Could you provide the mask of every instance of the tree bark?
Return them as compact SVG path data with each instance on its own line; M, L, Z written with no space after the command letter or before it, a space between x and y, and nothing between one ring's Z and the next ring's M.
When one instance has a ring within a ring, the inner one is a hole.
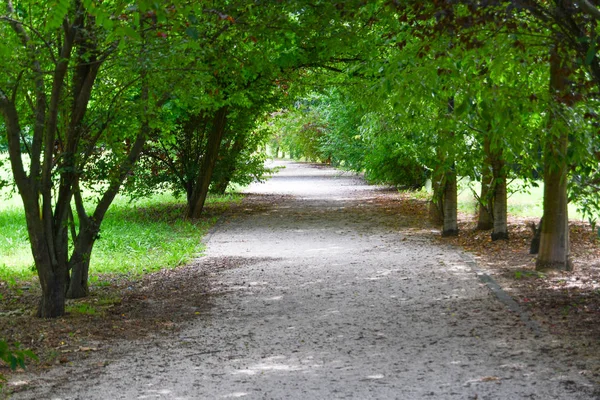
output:
M549 137L546 137L544 152L544 178L543 223L541 227L540 242L540 247L536 265L537 270L548 269L571 270L572 266L570 255L569 243L567 182L568 178L567 158L567 151L569 140L567 123L563 121L560 112L563 104L570 105L565 96L569 88L568 81L569 69L566 63L568 56L557 44L551 51L550 60L550 91L555 100L555 108L550 112L549 131Z
M228 186L236 171L236 162L241 152L243 151L246 144L246 135L240 135L242 136L237 138L229 150L227 155L224 160L227 164L223 167L223 171L218 181L212 182L213 188L213 193L224 194Z
M493 213L494 213L493 224L493 231L491 235L492 240L508 240L509 236L508 234L507 217L507 185L505 173L500 172L498 178L495 179L494 188Z
M442 235L443 237L450 236L458 236L457 213L457 177L454 168L452 168L446 172L445 176L443 207L443 224Z
M187 217L193 219L199 218L202 212L206 199L215 164L218 156L219 150L226 124L226 119L228 112L228 108L225 105L216 111L213 123L213 128L210 136L209 136L205 155L204 155L196 183L190 200L188 203Z
M568 141L568 135L565 131L559 138L556 143L550 144L547 150L549 153L548 157L552 159L547 161L544 170L544 204L543 222L540 235L540 246L536 266L537 270L548 269L571 270L572 266L570 258L567 199L567 169L565 160L560 160L556 157L565 158L558 152L566 152Z
M490 144L490 140L489 135L485 135L483 144L484 150L484 158L482 170L481 187L479 202L477 230L489 230L494 227L493 208L492 188L493 180L492 167L489 162Z
M499 147L491 152L492 158L493 181L492 185L493 191L493 231L491 235L492 240L508 240L507 213L507 174L504 161L502 157L502 148Z
M42 295L36 316L43 318L55 318L64 315L65 309L65 289L67 273L67 269L58 267L55 273L49 274L39 274L40 278L40 282L42 289ZM42 275L45 277L42 279Z
M444 177L440 167L436 167L432 174L432 197L429 203L429 222L437 226L442 226L444 222L443 203L444 205Z

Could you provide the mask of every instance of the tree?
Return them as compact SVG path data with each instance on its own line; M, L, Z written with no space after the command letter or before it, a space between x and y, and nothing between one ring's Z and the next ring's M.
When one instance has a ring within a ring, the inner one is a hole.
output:
M149 71L165 59L157 49L163 44L161 35L154 36L158 29L157 14L166 19L167 10L154 10L142 2L126 10L124 4L103 3L98 5L87 1L60 1L46 17L47 4L37 3L18 8L8 0L6 13L0 19L5 40L0 44L0 54L12 54L11 64L7 66L8 57L2 57L2 86L0 90L0 111L3 116L13 177L23 201L31 248L43 293L37 315L46 319L64 314L65 296L78 297L87 295L87 277L90 255L104 216L141 151L147 134L155 123L154 114L168 98L160 88L152 85ZM95 202L91 203L84 193L86 185L93 187ZM27 158L20 152L24 146L27 151Z
M167 167L163 182L177 183L186 192L188 203L187 216L194 219L200 216L215 172L219 175L219 163L223 164L220 185L222 190L235 170L235 154L239 155L253 142L245 140L252 130L250 123L276 107L282 94L287 95L289 77L309 68L337 69L331 65L353 58L356 51L350 39L354 33L351 27L361 25L352 19L365 10L364 4L349 11L326 2L311 4L303 2L274 3L256 10L242 1L228 3L217 13L230 23L222 29L214 26L202 27L199 16L195 18L194 27L199 37L210 37L210 46L202 55L201 62L214 72L210 85L202 90L202 99L194 102L179 102L178 119L174 122L175 128L161 133L156 141L160 146L150 150L151 159ZM323 28L321 19L325 15L330 16L331 23ZM231 147L224 145L234 134L237 138ZM227 150L228 165L220 151ZM149 166L150 170L157 170L157 166ZM179 138L173 141L173 135Z
M544 149L544 209L543 222L541 228L539 253L536 263L536 269L542 269L551 268L568 270L572 269L569 250L568 203L567 189L568 183L568 167L567 152L569 141L568 123L564 121L561 110L563 102L567 107L573 104L569 99L569 86L568 81L571 69L568 54L558 41L551 51L550 60L550 81L549 90L555 103L550 112L549 123L549 133L546 137Z

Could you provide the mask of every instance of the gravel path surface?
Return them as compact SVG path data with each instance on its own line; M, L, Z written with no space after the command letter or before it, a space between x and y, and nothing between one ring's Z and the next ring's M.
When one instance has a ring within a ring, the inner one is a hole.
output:
M139 343L123 343L110 356L110 364L101 368L90 367L96 360L72 368L68 379L64 375L53 384L17 394L15 398L62 399L212 399L233 398L268 399L600 399L599 392L579 372L577 364L560 343L544 333L539 339L516 312L509 310L479 278L458 250L435 244L410 226L411 216L391 215L373 201L384 189L365 185L358 177L326 168L307 164L285 163L286 168L265 184L252 185L249 201L227 216L210 237L206 260L226 261L227 267L213 274L214 306L190 322L174 337L159 337Z

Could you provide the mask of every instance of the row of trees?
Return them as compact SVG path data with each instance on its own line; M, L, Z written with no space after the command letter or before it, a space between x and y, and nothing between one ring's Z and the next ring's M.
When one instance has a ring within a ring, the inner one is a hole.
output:
M50 1L5 1L0 20L0 112L3 118L2 131L15 184L23 200L29 238L43 294L37 315L52 318L64 314L65 299L86 296L90 255L106 212L123 185L135 196L165 186L186 194L188 218L200 217L209 187L222 192L230 180L247 180L249 174L261 174L261 158L253 153L265 138L256 128L258 120L285 98L286 82L302 68L312 68L335 59L353 58L352 33L363 18L360 4L294 1L269 3L242 1L183 2L66 0ZM346 5L357 11L342 16ZM321 22L323 16L330 16L326 25Z
M272 140L287 152L365 172L369 180L419 188L431 177L433 188L431 219L443 226L442 235L457 235L457 175L480 181L478 229L492 229L492 240L508 239L507 214L507 182L517 178L532 186L541 178L544 182L544 212L537 268L570 269L567 203L575 200L584 214L594 223L600 209L598 193L600 150L598 106L597 7L588 2L556 1L458 1L422 3L395 3L396 15L380 16L377 26L379 40L372 44L379 48L378 55L346 69L342 85L337 84L306 97L272 123L279 135Z
M577 198L593 199L597 162L588 156L594 148L594 100L600 78L595 30L600 11L588 1L479 0L431 1L292 0L280 2L217 0L203 2L94 0L4 1L0 17L0 129L16 187L23 200L30 242L43 294L38 313L42 318L63 315L65 298L86 296L90 256L104 217L115 197L123 188L134 196L167 189L186 194L188 218L200 217L208 190L223 191L231 181L244 182L263 173L262 155L255 151L268 139L260 120L314 87L328 87L326 94L306 97L287 145L292 150L368 172L375 179L418 185L428 175L433 177L437 215L443 217L445 235L456 233L456 175L470 175L483 181L481 226L493 222L494 238L506 238L506 181L511 174L528 175L530 170L543 174L547 191L539 266L568 268L568 232L566 228L567 174L578 178Z

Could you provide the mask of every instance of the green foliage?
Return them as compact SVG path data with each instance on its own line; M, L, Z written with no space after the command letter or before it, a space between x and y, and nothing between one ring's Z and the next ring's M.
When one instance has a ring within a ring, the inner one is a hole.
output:
M38 359L36 355L31 351L26 349L24 350L22 349L20 344L18 343L13 344L12 346L4 340L0 340L0 359L12 370L19 368L25 369L26 367L25 363L27 359L36 360ZM1 381L5 380L4 376L0 375L0 388L2 385Z
M83 303L81 304L76 304L70 305L66 307L66 312L71 313L72 313L91 316L96 315L99 313L98 309L90 304Z

